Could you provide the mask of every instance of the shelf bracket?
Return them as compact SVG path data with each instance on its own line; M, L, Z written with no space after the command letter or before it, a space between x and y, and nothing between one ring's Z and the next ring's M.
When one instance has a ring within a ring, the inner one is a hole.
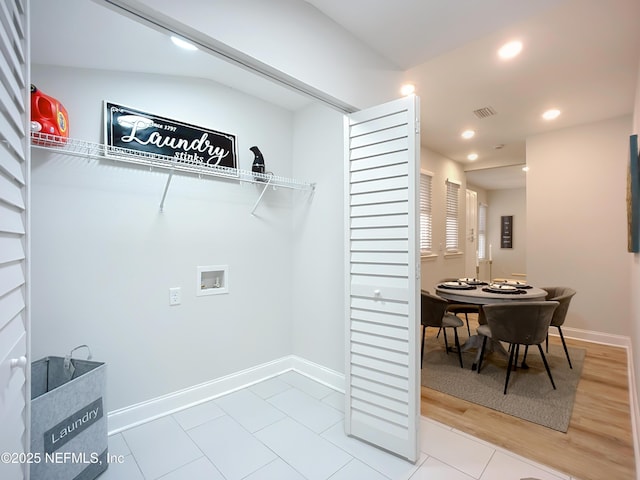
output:
M163 212L164 206L165 201L169 186L171 182L174 172L174 170L171 170L168 177L164 190L162 198L160 205L160 211Z
M267 189L270 185L271 181L273 177L269 177L268 181L266 183L251 212L251 216L255 214L255 211L260 203Z

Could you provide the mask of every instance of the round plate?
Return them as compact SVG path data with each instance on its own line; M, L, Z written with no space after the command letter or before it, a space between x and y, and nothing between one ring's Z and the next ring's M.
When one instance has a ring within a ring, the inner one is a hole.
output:
M492 284L488 286L490 289L502 291L514 291L518 289L515 286L503 284Z

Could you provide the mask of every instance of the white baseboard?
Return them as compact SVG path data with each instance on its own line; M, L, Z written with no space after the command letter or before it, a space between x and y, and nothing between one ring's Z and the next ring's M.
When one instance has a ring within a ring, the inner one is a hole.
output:
M108 412L108 422L109 436L122 431L153 420L208 401L267 379L292 370L309 377L335 390L344 392L344 382L346 377L342 374L294 355L290 355L279 359L178 391L116 410Z
M562 331L565 338L570 338L595 343L621 347L630 348L631 344L631 339L627 336L611 334L567 327L562 327ZM549 331L551 336L559 336L556 329L552 327Z
M345 393L345 375L318 364L312 362L300 357L295 356L291 356L292 366L292 370L309 377L316 381L342 393Z

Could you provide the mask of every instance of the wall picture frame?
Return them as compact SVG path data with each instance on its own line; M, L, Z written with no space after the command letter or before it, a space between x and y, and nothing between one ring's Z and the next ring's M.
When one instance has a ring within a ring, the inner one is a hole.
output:
M638 147L638 134L630 135L629 146L629 164L627 180L627 206L628 228L628 251L631 253L640 253L640 163Z
M500 227L501 231L501 235L500 239L501 243L501 248L505 249L505 248L509 249L513 248L513 215L508 216L501 216L501 222Z

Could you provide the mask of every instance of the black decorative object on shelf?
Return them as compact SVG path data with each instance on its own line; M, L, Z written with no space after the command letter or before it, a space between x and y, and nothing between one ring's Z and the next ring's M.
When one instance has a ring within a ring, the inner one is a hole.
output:
M252 170L254 173L265 174L265 167L264 158L261 152L257 146L252 146L249 150L254 153L254 160L252 166ZM266 181L263 177L258 176L253 178L258 181Z

